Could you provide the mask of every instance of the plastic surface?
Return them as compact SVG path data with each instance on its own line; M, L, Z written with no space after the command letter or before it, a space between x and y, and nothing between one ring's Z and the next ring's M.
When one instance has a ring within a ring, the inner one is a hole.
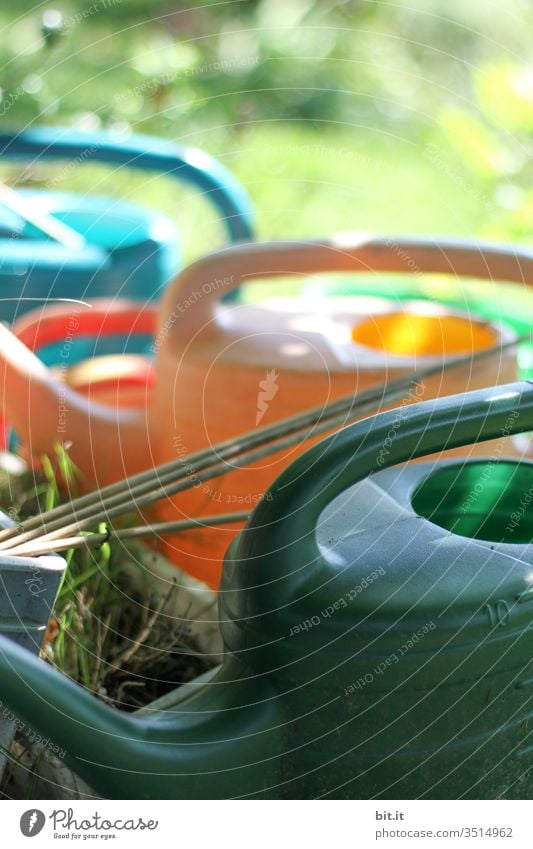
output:
M3 637L0 641L0 698L26 722L67 750L66 761L102 795L115 798L421 798L531 798L531 781L526 777L530 751L526 720L531 680L531 546L476 542L455 535L414 514L409 495L426 472L421 465L399 498L387 473L377 471L450 445L459 446L533 428L533 385L523 382L404 407L387 455L382 449L398 413L394 410L362 421L325 439L296 460L275 482L226 556L219 605L225 657L221 672L169 710L131 717L111 709ZM349 509L339 519L350 498L359 498L360 516ZM370 490L354 494L354 485L371 475ZM388 502L383 522L378 507Z
M53 373L58 380L92 402L104 404L110 408L119 407L145 409L149 404L155 381L155 373L149 352L152 347L156 324L156 311L154 305L119 299L96 299L91 309L65 304L56 304L30 311L15 322L12 329L15 335L48 366L53 367ZM6 426L0 421L0 445L15 447L17 441L16 433L8 434ZM143 352L145 356L140 355L126 352Z
M298 300L268 306L221 302L224 296L255 279L336 271L406 271L404 252L411 256L418 269L447 272L453 267L458 274L512 280L533 274L532 252L527 249L447 241L371 239L345 234L324 241L253 243L230 247L194 262L171 282L159 307L154 343L156 383L147 409L118 410L116 405L90 405L77 393L66 391L0 328L0 365L4 363L5 413L25 445L36 455L49 452L57 437L58 406L62 407L62 438L70 441L73 460L85 475L86 488L104 484L239 435L259 424L266 424L424 367L441 364L444 359L495 345L495 352L478 363L428 379L419 395L411 394L406 402L513 380L517 375L514 349L498 350L499 343L513 337L503 328L476 322L432 304L423 314L416 303L402 319L403 347L393 353L353 337L357 329L370 322L379 329L385 319L398 319L396 307L378 298L363 302L357 314L352 306L327 316L320 310L308 310ZM297 448L238 471L230 469L223 478L170 499L158 506L158 518L166 520L253 508L271 481L299 453ZM235 532L234 526L189 531L161 544L167 557L212 587L218 587L223 555ZM433 344L428 347L428 323Z
M157 313L155 305L118 298L108 299L94 299L91 309L65 304L50 305L45 309L38 308L27 313L12 326L13 333L32 351L38 354L40 360L48 366L59 367L66 370L86 360L112 354L145 354L147 363L151 356L151 350L157 325Z
M335 276L329 279L319 278L310 280L303 288L303 294L318 303L326 299L344 299L369 295L392 298L399 307L403 302L414 298L430 301L437 300L441 303L469 314L474 317L497 323L502 322L520 335L530 336L533 319L533 295L525 297L523 280L513 287L495 286L459 285L449 282L444 286L434 279L418 275L416 279L384 279L377 282L372 278L363 276ZM533 345L528 341L520 346L519 361L522 377L533 377Z
M220 295L255 280L332 271L383 271L391 267L406 269L404 258L386 239L367 241L353 233L322 242L284 242L238 246L199 261L184 271L166 293L160 308L156 369L160 386L172 389L155 393L150 435L152 450L159 463L171 460L179 450L186 454L239 435L259 424L267 424L302 411L460 355L482 350L510 337L505 331L434 305L405 304L403 314L393 302L369 298L338 305L329 312L302 299L280 299L272 305L220 306ZM162 520L174 520L182 513L192 516L254 507L277 474L300 452L296 447L235 472L229 468L226 476L161 503L158 514ZM205 531L196 530L162 542L166 556L214 586L218 583L223 555L235 531L233 525ZM516 376L516 351L496 352L476 365L437 375L426 381L420 395L405 400L419 400L513 380ZM405 249L419 268L461 266L468 272L489 278L495 270L478 246L440 243L430 246L407 239ZM508 252L507 273L511 272L516 256Z

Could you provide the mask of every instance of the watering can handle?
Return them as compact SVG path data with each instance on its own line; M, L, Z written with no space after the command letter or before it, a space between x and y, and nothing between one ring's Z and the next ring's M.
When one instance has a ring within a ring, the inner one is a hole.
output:
M321 562L315 534L321 512L338 495L354 484L384 468L440 451L517 433L533 429L533 381L523 381L404 406L364 419L329 436L300 456L275 481L255 509L240 540L239 553L249 562L255 561L256 567L252 572L255 584L264 583L274 587L277 578L288 578L287 564L291 562L305 563L306 574ZM298 546L299 554L297 559L287 556L292 546ZM261 574L261 558L266 552L270 555L265 561L265 575ZM272 575L274 559L280 574ZM279 558L272 558L274 542ZM291 575L291 580L298 581L298 576Z
M328 239L304 241L259 242L225 247L198 260L183 270L168 286L162 300L160 312L160 329L167 336L174 334L179 343L186 343L213 320L217 303L226 293L255 279L292 275L300 276L325 272L351 272L440 273L494 280L533 284L533 252L530 248L494 244L481 241L418 237L379 237L352 232L335 235Z
M135 135L125 138L115 138L109 133L87 133L59 127L44 127L39 129L7 132L0 132L0 158L33 160L68 159L77 164L100 162L165 174L191 184L204 193L222 213L225 226L232 240L239 241L253 238L253 212L248 196L230 172L208 154L198 149L185 147L149 136Z
M77 337L93 337L102 338L112 334L129 337L133 334L154 336L157 320L157 309L149 303L140 306L138 302L126 299L97 298L92 300L90 309L82 309L74 314L72 303L49 304L44 312L41 307L27 312L16 321L12 328L13 333L26 347L35 352L48 345L57 343L58 338L65 338L75 330Z

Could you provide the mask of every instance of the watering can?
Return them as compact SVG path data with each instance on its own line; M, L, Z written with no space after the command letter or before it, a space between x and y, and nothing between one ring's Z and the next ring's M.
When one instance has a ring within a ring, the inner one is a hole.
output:
M66 564L63 558L54 555L35 558L18 558L7 556L0 556L0 634L21 645L27 651L37 655L40 650L56 596L65 570ZM6 760L5 752L9 749L17 727L16 717L0 699L0 779L5 768ZM14 521L0 510L0 528L4 529L15 525Z
M86 300L115 294L145 302L159 297L164 286L180 266L178 236L174 225L166 216L108 197L87 197L61 191L25 190L16 193L4 187L0 195L0 319L10 321L41 302L61 298ZM115 137L112 133L75 131L67 128L44 127L34 130L0 132L0 155L3 159L36 163L66 160L64 179L75 168L86 163L104 163L115 167L149 171L174 177L199 189L217 208L231 241L252 238L251 209L247 196L235 179L221 164L202 151L146 136ZM85 356L93 354L88 347Z
M160 304L154 344L156 383L139 409L87 402L87 398L59 381L4 329L0 327L0 364L5 365L2 392L6 417L35 456L50 452L58 438L72 442L71 457L84 474L86 486L103 485L239 435L259 424L267 424L419 369L442 364L444 360L495 347L493 354L456 372L438 373L424 383L424 398L516 379L516 364L513 349L499 350L499 343L510 340L504 329L434 306L422 312L416 304L399 310L389 301L365 301L325 316L324 311L303 310L298 299L273 305L221 302L222 297L250 280L321 272L373 270L377 272L406 269L404 259L396 248L400 241L420 270L513 280L531 270L531 252L499 249L483 244L436 240L368 238L352 232L323 241L254 243L231 246L197 261L182 271L168 287ZM165 501L156 510L160 521L250 509L261 499L270 482L295 457L296 448L239 470L231 469L213 485L207 483ZM214 588L218 587L223 555L235 531L224 526L190 530L161 544L166 557Z
M56 303L29 311L15 321L12 328L14 334L51 369L52 374L60 381L90 401L112 406L144 408L148 406L155 381L155 372L151 359L133 351L147 350L153 341L156 325L156 307L151 303L142 303L119 298L107 299L93 299L91 310L69 303ZM0 448L16 450L18 438L0 418ZM104 349L118 352L103 354ZM62 424L57 435L61 440Z
M226 652L221 669L209 680L193 683L169 710L148 709L136 716L111 709L6 638L0 639L0 698L28 724L66 750L67 763L102 796L117 798L496 798L530 798L532 664L533 538L531 516L519 506L533 490L533 463L493 458L397 466L413 458L533 428L533 384L525 381L408 405L356 423L315 444L276 479L227 553L219 599L220 626Z
M149 394L155 383L155 371L151 358L132 353L118 353L122 351L142 350L152 344L157 324L157 312L154 303L143 304L122 298L106 299L94 299L91 310L76 309L70 304L55 304L29 311L15 322L12 328L14 334L47 365L52 367L55 374L70 387L94 401L113 405L146 407ZM114 347L117 353L95 356L95 351L105 346ZM87 346L91 346L92 356L85 357Z

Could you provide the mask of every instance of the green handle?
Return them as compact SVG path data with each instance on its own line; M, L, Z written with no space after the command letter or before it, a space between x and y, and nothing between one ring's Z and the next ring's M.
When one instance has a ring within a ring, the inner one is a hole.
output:
M320 569L321 559L315 536L316 525L322 511L334 498L352 485L381 469L435 452L533 429L533 382L523 381L400 407L360 421L333 434L311 448L279 476L254 511L239 542L238 559L254 566L250 578L255 586L269 584L280 578L296 579L298 571L302 580L309 578L309 569ZM291 558L289 549L298 547L297 557Z

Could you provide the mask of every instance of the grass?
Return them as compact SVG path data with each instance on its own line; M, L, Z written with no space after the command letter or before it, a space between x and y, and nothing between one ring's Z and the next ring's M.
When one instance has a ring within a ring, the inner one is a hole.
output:
M483 234L504 235L503 210L496 201L479 204L479 188L452 155L447 169L424 154L424 146L406 138L388 136L379 131L337 129L333 126L311 127L289 122L276 126L266 122L242 131L228 146L225 135L210 131L174 137L176 141L201 147L218 157L230 168L246 188L255 205L258 237L266 239L311 237L349 229L393 233L444 233L462 235ZM177 221L182 238L184 262L215 247L223 238L222 228L207 200L170 178L122 169L119 173L101 165L92 165L87 161L68 172L68 179L55 186L55 190L106 195L119 197L164 211ZM42 166L32 170L30 183L43 182L53 174L61 176L61 165ZM13 177L24 173L24 167L2 166L2 170Z
M166 596L159 597L137 554L139 548L116 543L104 543L98 550L81 549L67 553L68 564L42 650L43 658L112 707L126 711L137 710L210 669L216 661L200 651L193 628L187 629L165 611L171 594L181 591L170 583ZM58 446L54 457L42 457L40 471L27 470L14 474L0 473L0 508L16 520L22 520L41 511L49 510L61 503L62 491L59 480L67 481L69 492L75 493L77 473L64 449ZM9 759L0 788L0 798L38 798L55 791L54 781L64 779L69 787L77 781L58 762L54 763L40 747L29 742L22 731L18 731L9 753Z
M118 543L105 543L96 550L85 548L67 553L68 566L57 598L53 621L45 641L44 654L57 668L113 706L125 710L137 709L209 668L210 662L197 651L194 637L163 612L168 603L170 593L180 591L170 584L167 597L156 597L145 571L135 557L135 547L127 547ZM77 473L63 447L57 446L55 458L42 457L40 472L28 471L17 477L5 476L0 493L0 509L7 510L16 521L51 509L61 502L61 489L57 480L64 479L71 494L75 492Z

